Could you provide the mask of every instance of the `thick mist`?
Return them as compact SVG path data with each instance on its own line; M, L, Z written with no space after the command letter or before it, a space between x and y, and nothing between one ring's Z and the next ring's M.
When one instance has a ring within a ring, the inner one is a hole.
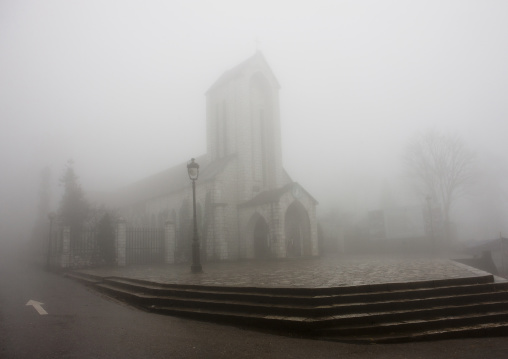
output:
M359 214L380 208L387 201L398 206L424 204L426 199L411 192L402 167L403 150L414 135L431 129L458 135L475 155L475 174L473 183L452 209L451 218L456 222L461 240L481 240L508 234L507 218L508 90L508 24L506 20L508 4L501 1L360 2L352 1L277 2L269 1L178 1L164 2L110 1L72 2L8 1L0 3L0 233L2 241L21 241L28 237L39 212L41 170L48 165L51 171L50 208L56 211L62 191L58 184L67 160L72 158L83 189L92 198L101 198L96 193L114 190L206 152L205 93L218 76L261 49L281 85L280 98L283 161L286 171L320 202L319 211L322 216L332 210Z

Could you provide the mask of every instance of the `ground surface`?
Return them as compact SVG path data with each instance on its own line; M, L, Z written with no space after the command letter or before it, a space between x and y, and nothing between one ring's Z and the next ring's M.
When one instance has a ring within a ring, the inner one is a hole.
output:
M411 258L367 258L345 259L334 257L327 257L315 259L301 259L278 261L258 261L223 263L203 263L204 273L198 275L190 273L190 265L146 265L82 270L82 272L104 276L120 276L166 283L232 286L276 287L308 287L312 288L352 286L385 283L398 283L428 280L437 280L485 275L486 273L453 261L445 259Z
M392 358L506 358L508 351L508 338L490 338L387 345L361 345L292 338L233 327L182 319L143 312L111 300L59 274L45 272L40 268L29 264L3 249L0 253L0 359L21 358L164 358ZM25 305L30 299L45 303L41 306L49 314L41 315L31 306Z

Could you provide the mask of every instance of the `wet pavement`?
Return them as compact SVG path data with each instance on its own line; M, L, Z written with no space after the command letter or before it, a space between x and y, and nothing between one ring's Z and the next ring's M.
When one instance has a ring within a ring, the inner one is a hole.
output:
M352 258L326 257L309 259L292 259L276 261L254 261L215 263L203 263L203 273L197 274L190 273L190 264L180 264L134 265L123 267L84 269L79 270L79 272L106 277L114 276L146 280L159 283L219 286L301 288L317 288L340 287L389 283L401 283L483 276L489 273L446 259L410 258Z

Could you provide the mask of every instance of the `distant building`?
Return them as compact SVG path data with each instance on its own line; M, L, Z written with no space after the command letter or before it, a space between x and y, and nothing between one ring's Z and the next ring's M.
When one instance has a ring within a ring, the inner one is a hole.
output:
M465 263L494 274L506 277L508 276L508 239L501 236L499 238L495 239L471 243L466 247L465 252L475 257L472 259L464 260Z
M437 207L432 207L432 216L429 216L429 208L426 206L407 206L371 211L368 213L369 222L369 237L371 241L385 242L420 243L426 242L427 244L432 245L432 240L437 240L442 237L443 225L443 219L441 210Z
M203 258L221 260L248 258L287 257L313 256L318 254L316 211L317 201L303 188L291 179L282 166L280 122L279 113L279 84L261 52L257 52L254 56L223 74L206 93L207 154L195 157L200 166L200 175L196 184L198 225ZM191 186L185 162L138 182L115 194L113 201L127 221L138 226L161 226L168 220L174 222L176 230L176 260L189 258L192 229L192 209Z

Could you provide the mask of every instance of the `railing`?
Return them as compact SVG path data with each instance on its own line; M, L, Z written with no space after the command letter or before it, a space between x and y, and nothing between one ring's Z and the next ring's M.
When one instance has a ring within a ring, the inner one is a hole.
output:
M85 267L99 264L103 261L97 239L97 232L93 229L83 229L79 234L75 236L71 232L71 260L72 266L79 267Z
M49 253L47 253L49 264L50 268L57 268L60 264L62 252L62 230L53 229L50 234L50 242L48 246Z
M127 264L141 264L164 263L164 228L126 228L126 260Z

